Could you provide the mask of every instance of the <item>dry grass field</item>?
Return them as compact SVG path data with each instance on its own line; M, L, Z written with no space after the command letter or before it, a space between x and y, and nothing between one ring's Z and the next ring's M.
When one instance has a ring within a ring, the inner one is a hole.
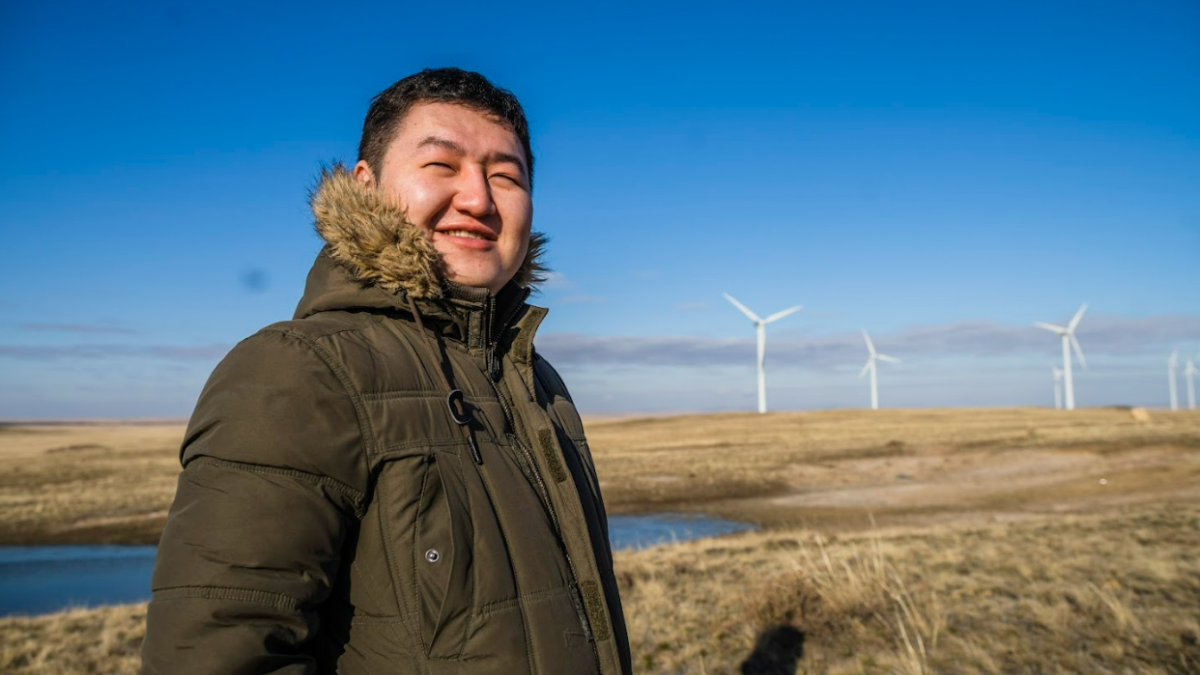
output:
M1200 500L1200 413L1151 413L1112 408L1065 411L1027 408L1013 409L846 410L804 413L730 414L591 421L587 429L610 512L695 511L720 514L769 526L811 526L837 529L863 527L869 511L880 524L928 524L1074 511L1133 504Z
M618 553L617 564L639 674L734 673L758 644L771 643L774 662L801 673L970 673L1118 673L1180 675L1200 670L1200 413L1134 415L1123 409L1078 410L1003 409L850 411L589 420L589 439L612 513L671 511L714 513L756 521L764 531ZM180 425L54 425L0 427L0 531L3 543L154 542L173 492ZM134 673L144 617L144 604L0 621L0 672L19 674Z
M184 428L183 424L98 424L0 425L0 545L84 543L156 544L174 493L179 468L178 451Z

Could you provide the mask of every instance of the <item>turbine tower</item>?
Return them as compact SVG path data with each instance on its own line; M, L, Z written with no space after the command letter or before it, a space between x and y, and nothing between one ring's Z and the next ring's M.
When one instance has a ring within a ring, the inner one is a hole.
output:
M1062 369L1056 366L1052 366L1052 372L1054 384L1055 409L1062 409L1062 387L1063 373Z
M1169 391L1170 408L1173 412L1178 410L1177 384L1176 376L1176 372L1178 365L1178 349L1171 353L1167 363L1168 369Z
M1189 358L1186 362L1185 373L1185 378L1187 387L1188 405L1188 410L1195 410L1195 391L1193 379L1195 374L1197 373L1197 369L1193 361Z
M1064 364L1063 370L1064 374L1065 406L1067 410L1073 410L1075 406L1071 362L1070 354L1073 347L1083 369L1087 369L1086 360L1074 332L1087 308L1088 303L1084 302L1066 327L1039 322L1034 322L1034 326L1056 333L1061 337Z
M901 362L897 358L878 353L875 348L867 332L863 329L863 336L869 351L869 359L859 375L860 380L869 371L871 376L870 380L871 388L871 409L878 410L877 371L876 361L882 361L896 363Z
M763 413L767 412L766 398L764 360L765 348L765 325L800 310L803 306L799 305L775 313L763 319L747 308L730 295L726 293L724 297L739 310L754 322L756 328L757 346L758 405L758 412Z

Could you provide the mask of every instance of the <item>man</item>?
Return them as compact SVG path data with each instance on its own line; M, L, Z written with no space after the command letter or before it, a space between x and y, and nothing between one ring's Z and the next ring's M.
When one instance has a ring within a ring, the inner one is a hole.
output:
M539 272L544 238L531 232L533 163L526 120L516 97L473 72L431 69L403 79L372 99L354 170L327 170L310 197L317 231L326 242L311 271L294 320L272 325L237 345L215 370L199 399L182 446L182 477L158 553L143 656L145 674L467 674L614 675L631 673L629 650L607 537L606 515L580 419L558 374L532 348L533 333L547 311L524 303Z

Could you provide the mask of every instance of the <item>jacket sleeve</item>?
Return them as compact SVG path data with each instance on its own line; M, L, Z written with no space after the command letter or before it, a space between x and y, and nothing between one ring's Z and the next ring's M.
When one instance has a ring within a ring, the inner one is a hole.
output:
M203 390L185 436L181 457L183 469L157 555L143 651L143 675L313 675L318 667L304 649L318 631L317 608L327 598L336 575L342 543L360 513L367 480L359 417L339 367L322 347L285 331L268 329L238 344L216 369Z

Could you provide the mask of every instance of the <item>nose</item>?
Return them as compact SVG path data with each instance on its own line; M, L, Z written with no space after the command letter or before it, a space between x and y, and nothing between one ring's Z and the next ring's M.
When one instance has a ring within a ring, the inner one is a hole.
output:
M452 203L455 209L461 212L481 219L496 213L496 208L485 172L481 170L464 171L459 174L454 198Z

